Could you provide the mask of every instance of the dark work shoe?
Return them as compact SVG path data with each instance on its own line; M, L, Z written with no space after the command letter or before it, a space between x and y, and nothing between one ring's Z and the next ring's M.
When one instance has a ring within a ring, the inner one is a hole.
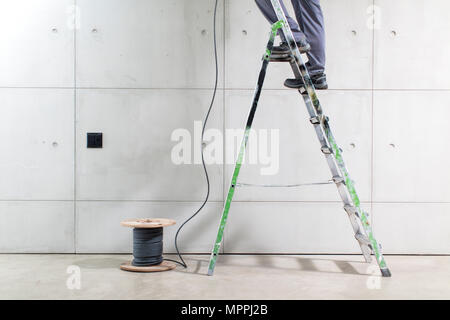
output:
M279 46L275 46L272 51L272 53L277 54L288 54L290 53L290 49L288 44L286 42L282 42ZM311 48L309 43L305 40L303 40L296 42L296 43L299 49L300 53L305 53L309 52Z
M316 90L324 90L328 89L328 85L326 79L326 75L323 73L318 73L320 74L311 75L311 79ZM303 80L301 79L287 79L284 84L286 87L294 89L299 89L304 86Z

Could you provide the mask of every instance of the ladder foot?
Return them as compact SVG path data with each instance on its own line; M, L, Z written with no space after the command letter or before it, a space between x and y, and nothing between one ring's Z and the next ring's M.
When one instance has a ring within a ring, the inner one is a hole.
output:
M390 270L387 268L383 268L385 269L381 269L382 276L385 277L390 277L392 276Z
M208 271L207 275L209 276L213 276L214 270L212 269L208 269Z

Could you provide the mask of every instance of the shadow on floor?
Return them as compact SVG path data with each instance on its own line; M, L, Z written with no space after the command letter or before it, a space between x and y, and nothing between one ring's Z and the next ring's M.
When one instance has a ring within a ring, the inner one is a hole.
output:
M72 264L79 266L80 268L93 269L119 269L121 264L127 261L127 260L122 257L98 257L94 258L91 257L78 260L74 260ZM129 260L132 258L128 259Z
M189 268L186 269L179 266L178 265L174 272L186 273L190 274L203 276L207 276L207 272L209 261L209 256L205 256L204 258L188 258L184 257L184 259Z
M250 264L244 263L240 264L238 261L240 256L221 255L218 260L218 263L231 267L262 268L284 270L293 270L334 274L338 273L354 275L360 275L365 276L373 274L358 271L353 264L371 266L363 261L344 261L335 259L317 258L309 258L293 256L276 256L256 255L251 257L257 261ZM204 258L187 258L186 261L189 267L188 269L184 270L178 269L179 272L202 275L206 275L209 261L209 257L205 256ZM319 270L315 262L332 262L338 269L338 271L333 270L328 266ZM280 258L288 260L286 264L290 266L288 267L280 266ZM300 267L296 269L295 264Z
M239 255L221 255L218 260L218 264L230 267L261 268L294 271L292 270L322 273L329 273L334 274L338 273L356 275L364 275L362 276L373 275L367 273L358 271L354 264L371 266L363 261L346 261L333 259L310 257L312 258L292 256L253 255L250 263L248 263L248 256L242 255L243 263L239 263ZM91 257L73 261L73 264L77 265L83 268L92 269L119 268L122 263L126 262L123 257L103 257L93 258ZM177 265L175 272L185 273L194 275L207 276L209 257L205 255L204 257L184 257L188 266L187 270ZM339 271L333 270L329 265L319 269L316 262L331 262L337 267ZM282 260L286 261L286 266L283 266Z

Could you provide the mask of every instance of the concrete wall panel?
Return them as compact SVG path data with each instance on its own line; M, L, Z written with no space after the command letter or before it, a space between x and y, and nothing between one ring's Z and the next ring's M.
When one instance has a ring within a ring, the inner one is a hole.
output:
M171 0L160 1L156 0L80 0L76 2L80 9L80 28L77 34L77 85L81 87L138 88L212 88L214 81L213 30L212 14L214 3L208 0L191 0L187 1ZM221 5L218 11L217 41L221 64L223 60L223 13Z
M201 121L212 94L211 90L94 90L87 89L78 91L77 138L77 199L84 200L153 200L200 201L204 199L206 190L202 164L175 164L172 160L172 148L179 143L170 139L174 130L185 129L191 133L191 141L194 140L194 121ZM222 164L209 166L212 190L211 200L222 200ZM104 138L103 149L86 149L86 136L87 132L103 132ZM221 100L218 99L208 127L221 130L222 126L220 118L222 114ZM192 141L191 155L190 160L194 163L194 146ZM198 144L201 139L198 134Z
M375 92L374 120L374 200L378 202L448 202L450 198L450 189L448 185L450 175L447 158L449 153L450 143L448 139L450 132L446 115L450 101L450 92L419 92L398 91L394 92Z
M146 202L129 202L125 201L117 202L102 201L102 202L82 201L77 204L77 253L132 253L132 229L121 226L120 222L127 219L140 218L168 218L177 220L177 224L164 229L164 253L175 253L174 240L175 234L181 223L195 212L202 203L178 203L168 202L164 203ZM186 225L180 233L178 245L181 252L202 253L210 252L214 244L220 213L221 204L210 202L193 222Z
M73 27L74 21L74 0L17 0L13 1L0 1L0 37L1 41L0 48L0 86L5 87L68 87L74 85L74 31Z
M447 203L378 203L373 206L374 218L374 231L380 242L382 243L384 252L390 254L450 254L450 205Z
M296 91L270 90L262 94L254 122L257 145L270 145L271 130L279 130L279 157L276 157L275 149L268 148L268 154L271 155L269 164L264 164L264 158L257 151L258 163L248 161L242 166L239 182L259 184L291 185L300 183L325 182L331 179L331 172L321 151L319 142L312 126L302 98ZM318 94L326 113L331 119L331 125L336 138L342 149L351 175L357 184L361 199L365 201L370 201L371 179L371 98L370 92L354 91L331 91ZM336 187L333 183L332 185L311 186L295 188L240 188L236 193L236 199L240 201L340 201ZM226 94L226 129L244 129L252 98L252 91L234 90ZM227 166L225 178L227 188L234 166L234 162ZM263 170L279 168L278 172L273 171L274 175L262 175ZM248 154L255 148L250 137L249 142ZM232 139L228 139L227 148L233 145ZM264 131L268 132L269 139L264 138Z
M0 201L0 253L74 253L75 248L74 241L74 213L73 202L69 201Z
M379 28L375 30L375 58L374 62L375 70L374 84L376 89L450 89L450 80L445 71L450 68L450 63L448 58L450 54L450 45L446 31L450 29L450 21L448 17L449 3L445 0L417 0L413 1L403 0L392 1L388 0L375 0L378 14L378 24Z
M74 133L74 123L73 90L69 89L0 89L0 139L3 151L0 161L0 200L73 200Z
M327 72L330 87L334 89L370 89L372 78L372 31L368 26L369 16L366 11L372 4L371 0L346 0L342 1L328 1L322 2L326 26L327 42ZM226 3L226 29L225 33L226 45L226 88L254 88L261 63L261 59L268 41L270 26L260 12L253 0L231 0ZM284 79L293 75L288 63L269 65L267 80L265 86L266 88L277 89L283 88ZM289 1L285 1L288 9L292 12Z
M233 204L225 237L225 252L232 253L362 253L353 235L353 231L348 218L340 203L265 203L261 202L253 203L245 203L237 202Z

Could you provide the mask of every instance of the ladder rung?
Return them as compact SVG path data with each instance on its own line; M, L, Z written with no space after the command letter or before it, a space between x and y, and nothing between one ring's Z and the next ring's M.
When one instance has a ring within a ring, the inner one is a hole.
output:
M291 62L294 58L290 53L288 54L272 54L270 57L270 62Z
M320 115L315 117L310 118L310 122L315 125L316 124L320 124L324 122L328 122L329 120L328 116Z
M336 176L332 178L333 182L336 184L340 184L345 182L345 179L343 177L339 176Z
M370 246L362 244L360 246L362 250L363 255L367 263L371 263L372 262L372 258L371 255L373 251Z
M371 243L368 237L360 233L356 233L355 236L356 240L363 245L365 245L369 246L370 249L371 247Z
M311 125L312 124L319 124L320 122L320 118L317 116L315 117L310 118Z
M348 213L346 214L353 215L357 215L357 212L356 207L350 205L346 205L345 207L344 205L344 210Z
M327 155L332 154L332 150L331 148L327 146L323 146L321 149L322 152Z

